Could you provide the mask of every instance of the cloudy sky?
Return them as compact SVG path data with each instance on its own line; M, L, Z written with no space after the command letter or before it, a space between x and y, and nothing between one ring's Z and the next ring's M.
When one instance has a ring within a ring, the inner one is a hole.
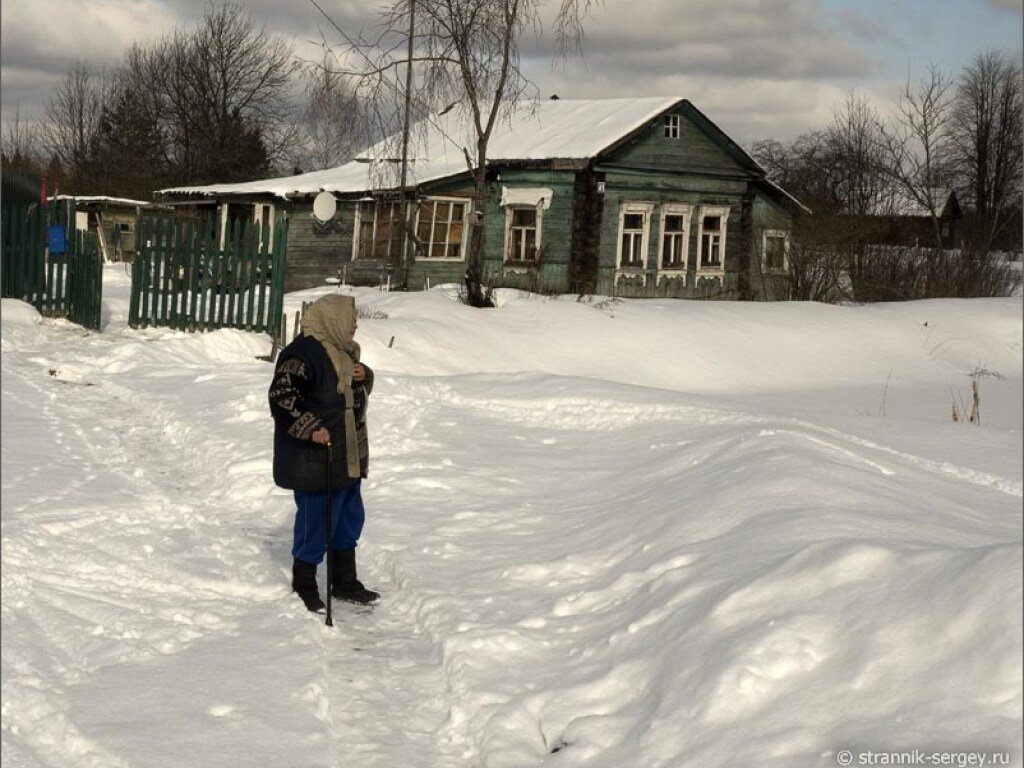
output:
M918 78L932 62L954 73L981 51L996 48L1021 56L1023 0L602 0L589 21L584 54L553 65L548 44L542 39L524 41L525 68L545 97L556 92L561 98L583 98L676 95L688 98L743 145L767 136L784 140L827 123L833 106L852 88L864 92L885 110L907 77ZM95 66L116 65L128 45L157 39L177 26L193 25L203 13L207 0L3 0L0 28L2 35L2 109L6 117L17 107L25 119L38 117L55 83L73 60L82 59ZM316 58L316 40L336 41L336 36L309 0L249 0L244 3L268 31L294 39L298 56ZM341 27L354 33L371 28L382 0L317 0Z

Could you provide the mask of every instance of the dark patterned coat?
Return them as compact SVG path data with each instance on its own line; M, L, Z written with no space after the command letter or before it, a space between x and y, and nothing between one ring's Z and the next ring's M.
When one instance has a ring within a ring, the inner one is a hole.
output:
M352 482L346 471L344 423L344 398L337 390L337 374L323 346L310 336L300 335L279 354L268 396L270 408L275 423L273 472L275 483L281 487L301 491L326 491L327 448L312 441L311 436L320 426L329 429L333 446L332 489L342 488ZM368 398L373 387L374 373L365 365L366 377L365 381L352 383L357 442L359 447L361 476L366 477L368 469L368 444L365 420Z

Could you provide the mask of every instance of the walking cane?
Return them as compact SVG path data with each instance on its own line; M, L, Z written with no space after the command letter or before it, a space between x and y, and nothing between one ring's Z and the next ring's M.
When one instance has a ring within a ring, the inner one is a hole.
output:
M326 490L327 504L326 519L327 565L326 626L333 626L331 607L331 600L333 569L332 520L332 508L331 487L333 464L333 452L332 443L327 441L327 467Z

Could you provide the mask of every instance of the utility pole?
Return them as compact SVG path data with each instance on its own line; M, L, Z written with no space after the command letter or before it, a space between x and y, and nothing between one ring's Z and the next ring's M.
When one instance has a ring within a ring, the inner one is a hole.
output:
M399 283L403 290L408 290L408 276L410 264L410 246L414 246L414 232L412 216L415 207L406 197L406 188L408 181L408 150L410 131L410 118L412 93L415 17L415 0L409 0L409 13L410 17L407 47L407 63L405 89L400 184L400 195L404 205L405 235L403 242L401 273Z

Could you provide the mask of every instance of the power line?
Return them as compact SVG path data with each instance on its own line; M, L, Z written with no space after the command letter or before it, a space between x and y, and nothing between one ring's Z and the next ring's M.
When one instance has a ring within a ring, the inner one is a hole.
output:
M433 125L436 130L455 147L465 152L462 142L458 141L448 134L441 125L434 118L428 104L417 98L412 92L408 92L398 84L392 83L383 72L390 67L380 68L364 51L361 45L366 45L365 41L360 40L360 44L356 43L333 19L320 5L316 0L308 0L348 44L353 49L361 56L366 63L375 69L380 69L380 80L397 96L405 100L407 104L411 101L415 101L417 107L421 109L425 114L424 120ZM410 44L413 32L410 28ZM396 66L401 61L395 61ZM409 64L411 68L411 60Z

